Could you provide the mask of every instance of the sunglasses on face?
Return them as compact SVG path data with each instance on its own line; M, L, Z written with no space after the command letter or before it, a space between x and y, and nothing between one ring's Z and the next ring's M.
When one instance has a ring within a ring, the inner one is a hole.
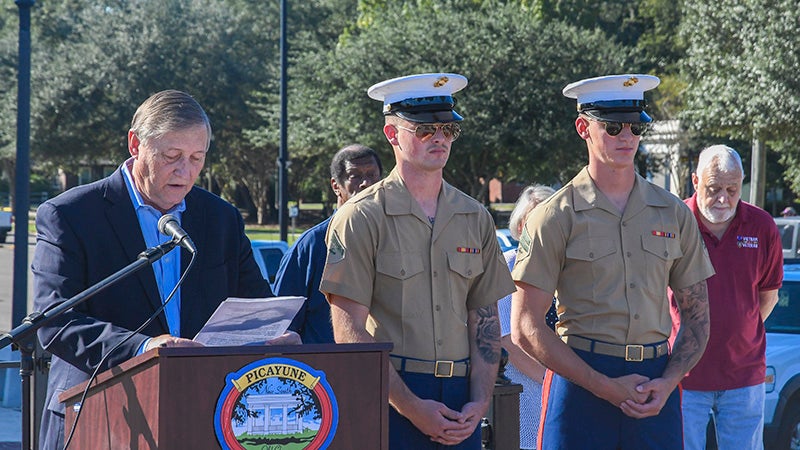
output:
M637 136L641 136L648 128L648 124L639 122L635 123L606 122L606 121L592 120L604 125L606 133L611 136L618 136L626 124L629 126L633 135Z
M412 129L396 125L397 127L406 131L414 133L417 138L423 143L433 137L439 129L441 129L443 136L451 142L457 140L461 133L461 125L455 122L440 124L421 124Z

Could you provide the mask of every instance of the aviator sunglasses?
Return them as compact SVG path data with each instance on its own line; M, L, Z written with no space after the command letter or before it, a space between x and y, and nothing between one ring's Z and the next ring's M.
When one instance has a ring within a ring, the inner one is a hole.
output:
M610 136L615 136L619 135L625 125L629 126L632 134L636 136L640 136L646 132L648 128L648 124L639 122L635 123L631 123L609 122L591 119L590 120L604 125L606 133Z
M455 122L449 122L451 123L439 124L421 124L412 129L396 125L396 127L415 134L415 135L421 142L425 142L435 135L438 130L441 129L444 137L452 142L459 138L461 131L461 125Z

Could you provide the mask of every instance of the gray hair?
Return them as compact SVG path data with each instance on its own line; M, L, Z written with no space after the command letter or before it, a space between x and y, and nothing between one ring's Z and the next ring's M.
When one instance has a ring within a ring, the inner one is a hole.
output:
M169 132L183 130L196 126L205 126L207 132L206 151L209 147L212 133L209 119L200 104L190 95L184 92L176 90L164 90L149 97L138 107L132 119L130 131L134 132L141 142L146 143L151 139L157 139Z
M739 172L744 178L744 172L742 162L739 154L733 149L725 145L714 145L706 148L700 152L697 168L695 174L701 177L705 170L711 168L717 171L725 173L732 173Z
M525 188L520 195L510 216L509 223L509 230L512 237L517 240L521 237L518 231L520 225L525 219L530 211L553 194L555 190L548 186L538 184L534 184Z

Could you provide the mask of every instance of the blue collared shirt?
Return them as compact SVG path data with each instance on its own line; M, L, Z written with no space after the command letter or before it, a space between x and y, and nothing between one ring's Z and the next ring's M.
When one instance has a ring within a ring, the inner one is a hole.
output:
M147 247L154 247L170 240L170 238L160 233L157 228L158 220L162 217L162 213L151 206L145 204L140 193L134 185L130 169L133 164L133 157L123 163L121 167L131 200L134 206L142 233ZM177 246L152 265L162 303L166 300L168 295L176 285L179 279L181 270L180 247ZM178 288L173 297L166 306L164 311L171 336L180 337L180 288ZM180 203L167 212L175 217L180 224L181 218L181 213L187 208L183 199Z

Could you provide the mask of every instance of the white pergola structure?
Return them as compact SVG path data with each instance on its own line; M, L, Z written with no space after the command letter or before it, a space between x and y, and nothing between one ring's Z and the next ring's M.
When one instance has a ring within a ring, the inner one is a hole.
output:
M693 168L692 163L687 156L686 145L686 139L681 135L680 120L666 120L664 121L654 121L647 133L641 140L641 150L645 153L663 161L663 170L651 173L651 182L671 192L680 198L689 197L688 185Z
M300 402L291 394L266 394L264 395L251 395L247 396L246 400L249 410L261 412L257 417L250 417L247 422L247 434L288 434L299 433L303 431L302 417L296 413L292 414Z

